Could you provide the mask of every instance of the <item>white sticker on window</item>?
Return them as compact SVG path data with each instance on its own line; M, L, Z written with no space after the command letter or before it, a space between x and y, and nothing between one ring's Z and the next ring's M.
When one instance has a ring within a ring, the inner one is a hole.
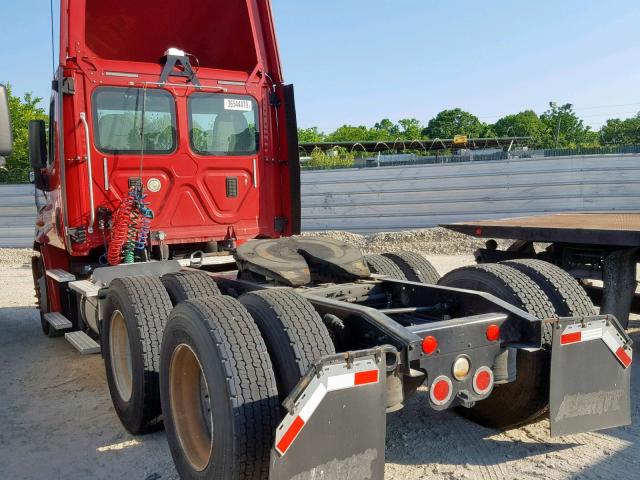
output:
M238 99L230 99L226 98L228 99L224 99L224 110L245 111L247 112L252 111L252 102L248 100Z

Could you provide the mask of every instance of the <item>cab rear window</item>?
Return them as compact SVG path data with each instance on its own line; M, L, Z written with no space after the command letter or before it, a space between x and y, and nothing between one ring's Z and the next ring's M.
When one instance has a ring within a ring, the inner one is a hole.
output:
M256 154L259 148L259 137L258 106L256 100L249 96L233 95L214 93L197 92L190 95L188 100L189 122L189 128L191 148L198 154L216 156L239 156Z
M97 148L102 151L115 154L122 153L144 153L167 154L173 152L176 148L176 126L175 103L171 94L163 90L134 88L119 88L106 87L97 89L93 96L94 122L94 140Z

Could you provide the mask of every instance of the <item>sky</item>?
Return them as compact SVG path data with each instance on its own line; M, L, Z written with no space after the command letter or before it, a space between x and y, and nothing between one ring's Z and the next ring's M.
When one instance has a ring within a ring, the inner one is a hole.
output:
M295 85L299 126L306 127L316 126L326 133L343 124L371 125L383 118L395 120L414 117L425 123L443 109L459 107L476 115L484 122L493 123L503 115L529 109L542 113L551 101L573 104L578 115L594 128L599 128L607 118L626 118L640 112L640 5L637 0L488 0L478 1L424 0L272 0L285 78ZM0 82L11 82L16 93L32 92L39 97L49 98L51 72L51 41L49 0L0 0Z

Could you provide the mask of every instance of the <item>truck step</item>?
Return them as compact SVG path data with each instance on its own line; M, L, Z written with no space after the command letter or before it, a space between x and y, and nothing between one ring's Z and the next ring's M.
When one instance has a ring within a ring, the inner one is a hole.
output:
M99 291L103 284L98 283L94 283L88 280L80 280L78 281L73 281L69 283L69 287L73 290L81 294L85 297L96 297Z
M100 345L83 331L75 331L71 332L65 333L65 339L79 351L82 355L100 353Z
M52 269L47 271L47 276L60 283L69 282L73 281L77 278L72 274L62 269Z
M55 330L62 330L67 329L72 327L72 323L62 314L58 312L51 312L43 315L45 319Z

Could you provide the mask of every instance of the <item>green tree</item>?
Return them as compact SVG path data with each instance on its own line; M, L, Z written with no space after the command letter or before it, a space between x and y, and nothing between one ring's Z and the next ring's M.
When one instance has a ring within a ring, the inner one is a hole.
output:
M5 168L11 172L20 172L24 175L16 180L27 181L30 167L28 144L28 125L30 120L48 120L44 110L38 104L43 100L29 92L21 98L13 95L11 85L7 84L7 89L13 139L13 152L11 156L6 159L6 164Z
M422 134L424 127L419 120L413 118L408 119L402 119L398 122L402 128L400 133L400 137L405 140L417 140L422 139L423 135Z
M585 126L583 121L576 115L571 104L567 104L560 106L554 102L550 102L550 108L541 115L540 119L545 126L544 132L542 136L541 146L544 148L574 148L580 146L596 146L598 143L598 136L591 131L589 126Z
M329 142L354 142L372 140L376 140L376 134L375 130L370 130L367 126L362 126L343 125L333 132L327 135L326 140Z
M448 139L452 138L456 135L466 135L477 138L483 136L487 130L487 126L483 123L475 116L468 112L464 111L459 108L446 110L439 113L432 119L428 123L422 134L432 139L438 138L443 139Z
M374 125L373 129L376 136L375 140L379 141L392 140L396 138L400 135L400 129L398 125L394 123L389 119L385 118L379 122Z
M607 144L640 144L640 112L633 117L624 120L618 119L610 119L601 127L600 136L602 143Z
M496 137L532 137L531 146L538 146L542 145L543 139L547 126L533 110L527 110L514 114L508 115L499 119L492 127Z
M325 134L319 131L318 127L314 127L305 129L299 128L298 131L298 137L300 143L314 143L323 142L325 138Z

